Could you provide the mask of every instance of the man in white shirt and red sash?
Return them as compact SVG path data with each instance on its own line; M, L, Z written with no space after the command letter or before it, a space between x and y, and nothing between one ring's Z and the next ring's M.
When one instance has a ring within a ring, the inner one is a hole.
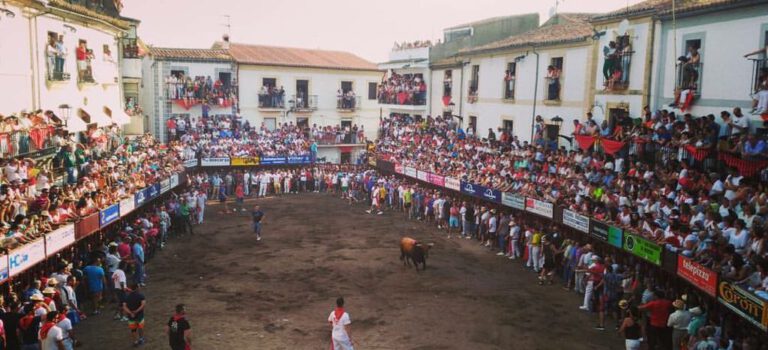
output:
M336 302L337 306L334 311L331 312L328 318L328 321L332 327L331 350L353 350L352 342L349 330L349 326L351 323L349 314L344 311L344 299L340 296Z

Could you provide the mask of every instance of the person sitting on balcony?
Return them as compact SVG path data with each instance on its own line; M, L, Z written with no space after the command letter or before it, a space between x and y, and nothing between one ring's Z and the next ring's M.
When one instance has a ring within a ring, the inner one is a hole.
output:
M698 90L699 71L700 55L697 47L692 45L688 47L688 52L686 56L679 57L678 59L682 73L680 84L675 91L675 101L669 107L680 107L682 111L686 111L692 102L693 96L691 94Z
M604 56L603 73L605 84L607 87L612 79L613 73L616 68L617 49L615 41L610 41L608 46L604 46L603 51Z
M753 101L751 113L753 114L760 115L768 113L768 67L762 67L760 71L755 88L755 93L752 95Z
M743 141L743 146L741 151L743 156L747 159L762 158L768 158L768 148L766 144L765 140L760 139L759 140L755 134L748 134L746 141Z

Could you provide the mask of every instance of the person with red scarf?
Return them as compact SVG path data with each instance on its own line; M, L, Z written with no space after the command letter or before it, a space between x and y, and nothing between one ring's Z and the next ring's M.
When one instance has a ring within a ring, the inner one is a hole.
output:
M41 346L41 350L66 350L63 340L63 332L61 328L56 325L59 320L59 313L56 311L51 311L47 314L45 323L41 327L39 331L39 339Z
M190 324L186 318L185 308L185 304L178 304L175 309L175 313L168 322L166 329L166 333L169 337L169 344L172 350L191 350L191 328Z
M328 320L332 328L331 350L353 350L352 341L350 333L350 327L351 321L348 313L345 312L344 307L344 301L343 297L339 297L336 301L337 306L336 306L335 310L330 313Z

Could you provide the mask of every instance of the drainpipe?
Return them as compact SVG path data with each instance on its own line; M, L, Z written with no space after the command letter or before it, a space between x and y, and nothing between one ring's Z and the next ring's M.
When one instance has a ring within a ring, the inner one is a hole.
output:
M648 57L649 58L646 63L646 80L648 85L645 87L645 91L647 91L646 99L643 104L650 107L651 102L651 98L653 94L653 83L652 79L653 73L653 65L655 52L654 51L656 24L657 20L654 18L651 23L649 46L648 49L649 50ZM640 115L641 118L645 116Z
M463 83L464 81L463 76L464 68L466 65L462 60L462 63L460 69L461 75L460 79L459 100L460 100L459 107L459 114L457 114L463 118L463 106L464 100L462 96L463 92ZM464 120L462 120L462 124L464 124ZM466 127L465 130L466 132Z
M37 85L36 77L37 75L35 66L37 62L36 47L37 47L36 43L37 27L34 23L36 23L36 16L34 16L29 18L28 23L29 30L30 60L30 73L32 100L32 108L40 108L39 103L40 97L39 88Z
M533 101L532 117L531 122L531 144L533 144L535 125L536 110L537 102L537 97L539 77L539 73L540 55L536 50L536 46L532 46L532 51L536 56L536 62L535 83Z

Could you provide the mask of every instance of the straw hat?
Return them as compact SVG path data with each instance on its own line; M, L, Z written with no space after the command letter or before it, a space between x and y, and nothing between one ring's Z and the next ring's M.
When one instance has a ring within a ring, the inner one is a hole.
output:
M41 294L36 293L31 296L30 295L30 300L33 301L39 302L40 301L44 301L44 298L42 294Z
M56 292L56 290L55 289L51 287L48 287L44 289L42 293L45 294L55 294Z
M618 304L620 309L624 310L628 308L629 306L629 302L626 300L620 300Z

